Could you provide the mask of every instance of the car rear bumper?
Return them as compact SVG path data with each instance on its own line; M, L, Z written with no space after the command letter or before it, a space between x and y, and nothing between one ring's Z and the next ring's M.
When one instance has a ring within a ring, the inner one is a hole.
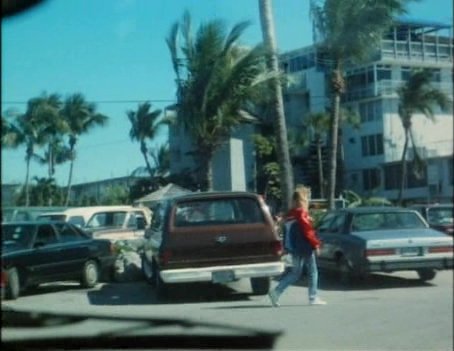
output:
M370 263L369 262L368 269L369 272L381 272L405 270L414 270L426 268L431 269L436 269L440 270L445 269L453 269L453 258L445 258L443 259L421 260L389 261L381 261Z
M240 265L230 265L210 267L164 270L160 272L162 280L166 283L202 282L206 281L223 282L216 279L215 277L225 272L229 274L225 276L229 276L233 279L226 278L226 282L236 279L243 278L268 277L280 275L284 271L285 265L281 262L269 262L265 263Z

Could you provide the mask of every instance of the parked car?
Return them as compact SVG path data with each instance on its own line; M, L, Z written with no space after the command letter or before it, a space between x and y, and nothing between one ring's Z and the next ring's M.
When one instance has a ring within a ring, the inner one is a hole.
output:
M88 232L95 238L101 238L110 240L114 242L122 240L141 242L144 238L145 230L150 224L152 215L150 210L146 207L138 207L128 206L113 208L109 208L106 206L93 213L83 228L84 230Z
M453 238L445 234L430 228L418 212L414 210L391 207L359 207L331 211L325 214L318 226L318 234L323 243L318 261L321 268L337 271L341 279L345 283L356 277L363 277L370 272L390 272L408 270L416 270L421 280L426 281L433 279L436 275L436 271L453 267Z
M71 280L79 281L84 287L92 287L96 285L101 276L109 274L113 268L115 257L112 244L107 240L94 240L78 227L66 222L28 221L2 224L2 273L1 278L2 294L7 298L16 299L24 289L35 286L42 283Z
M454 208L453 204L418 204L416 205L412 205L410 208L414 209L420 212L424 219L428 222L429 226L437 230L439 230L449 235L454 236Z
M270 277L282 274L285 265L281 262L282 245L276 232L268 207L259 195L246 192L200 192L181 196L161 201L155 209L152 224L145 234L146 239L142 256L142 269L146 278L155 288L158 295L164 296L170 285L175 283L200 282L227 283L242 278L250 279L252 292L259 295L268 293L270 285Z

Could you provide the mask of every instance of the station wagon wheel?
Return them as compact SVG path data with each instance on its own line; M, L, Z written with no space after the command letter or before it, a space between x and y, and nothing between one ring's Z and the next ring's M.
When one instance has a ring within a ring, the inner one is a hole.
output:
M92 260L90 260L85 263L83 270L81 284L83 287L90 288L94 287L98 282L99 277L98 266L96 262Z
M20 282L19 273L17 269L18 268L13 267L8 269L7 270L7 277L6 294L6 298L9 299L13 299L13 300L18 298L20 293Z
M252 291L254 295L265 295L269 292L270 286L270 278L268 277L262 277L258 278L252 278L250 279Z
M432 269L421 269L417 271L420 280L424 281L428 281L434 279L436 275L436 271Z

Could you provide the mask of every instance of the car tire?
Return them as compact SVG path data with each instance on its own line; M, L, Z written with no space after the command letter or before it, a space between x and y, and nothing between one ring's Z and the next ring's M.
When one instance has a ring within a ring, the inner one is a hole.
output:
M154 272L153 264L149 264L151 263L146 259L146 257L142 255L141 258L141 268L145 281L149 284L153 286L155 285Z
M419 278L422 281L429 281L435 278L436 274L436 271L432 269L421 269L417 271Z
M93 288L98 283L99 279L99 272L98 265L94 260L90 260L85 263L82 274L81 285L86 288Z
M153 283L157 298L164 299L170 296L171 290L169 284L165 283L160 276L159 271L159 269L154 261L153 262L153 277L154 283Z
M344 256L341 256L338 261L338 276L339 280L342 285L346 286L350 285L353 281L353 275L352 270L348 261Z
M268 277L261 277L259 278L251 278L250 281L253 295L264 295L268 294L271 285L270 278Z
M20 279L18 269L14 267L7 269L7 278L8 280L6 286L6 291L5 295L6 299L9 299L14 300L18 298L20 293Z

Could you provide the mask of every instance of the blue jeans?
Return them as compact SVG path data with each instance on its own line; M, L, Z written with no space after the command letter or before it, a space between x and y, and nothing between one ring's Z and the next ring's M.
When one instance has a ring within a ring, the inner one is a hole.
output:
M292 255L292 261L293 265L290 271L289 271L282 276L278 284L275 289L277 296L280 296L288 286L298 281L301 276L303 269L305 263L307 266L307 271L309 276L308 293L310 301L314 300L317 296L318 278L318 272L315 251L311 255L307 256Z

